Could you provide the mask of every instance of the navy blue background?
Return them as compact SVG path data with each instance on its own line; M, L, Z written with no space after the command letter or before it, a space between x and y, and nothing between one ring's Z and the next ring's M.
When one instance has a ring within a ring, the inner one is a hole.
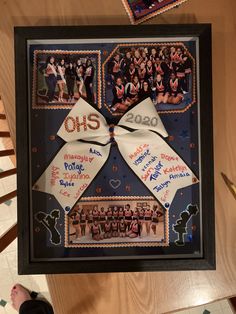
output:
M32 191L32 258L43 258L89 257L128 256L162 255L171 254L195 254L197 258L200 250L200 215L192 217L187 226L188 235L184 235L186 243L184 247L178 247L173 243L177 238L177 234L172 231L172 225L175 224L181 212L186 209L188 204L197 204L200 209L199 198L199 184L195 184L191 186L177 191L176 195L169 209L169 231L170 247L142 248L93 248L89 249L73 248L64 248L64 212L60 205L54 197L46 193ZM56 135L59 128L70 110L66 109L31 109L31 148L37 148L32 153L32 186L44 171L60 149L64 145L64 141ZM122 158L118 150L115 144L111 149L110 155L108 161L82 196L153 196L150 192L134 174L129 168ZM183 113L162 113L160 116L170 138L165 141L175 150L199 178L198 139L198 117L197 104L194 104L190 109ZM57 227L61 235L62 240L60 245L53 245L49 240L49 232L34 219L34 215L39 211L43 211L49 213L55 208L60 209L60 218L57 223ZM32 69L33 53L33 49L64 49L68 50L97 49L106 49L108 52L114 49L114 44L94 44L66 45L31 45L30 52L31 67ZM117 123L118 119L111 116L107 109L102 107L102 112L109 122ZM118 189L112 189L108 183L110 179L119 179L122 183ZM184 43L188 47L192 55L195 56L195 41ZM119 169L115 174L111 171L113 163L118 165ZM103 187L102 193L97 194L95 188L99 186ZM126 192L125 187L127 184L131 186L131 192ZM196 225L196 230L192 231L192 225ZM55 140L51 140L51 135L55 136ZM101 54L103 63L105 57Z

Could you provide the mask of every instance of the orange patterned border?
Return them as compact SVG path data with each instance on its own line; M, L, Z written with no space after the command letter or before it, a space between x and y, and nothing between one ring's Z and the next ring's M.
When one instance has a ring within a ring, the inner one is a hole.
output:
M175 3L172 3L156 10L144 16L145 17L136 18L128 2L128 0L122 0L122 2L129 17L131 23L136 25L142 23L147 20L158 15L163 13L175 7L177 7L181 4L187 1L188 0L176 0Z
M76 54L81 55L88 54L97 54L98 59L97 78L97 105L100 110L101 106L101 51L99 50L35 50L34 52L33 67L33 72L32 93L32 108L35 109L71 109L73 106L73 104L69 105L38 105L36 104L37 80L37 58L38 54L46 53L49 54L59 54L57 55L64 54L62 55L71 54Z
M175 113L182 113L188 110L192 105L196 103L196 62L194 58L190 53L184 43L180 42L175 42L169 43L171 42L155 43L144 42L142 43L134 43L118 44L111 52L105 61L103 62L102 67L103 92L103 103L107 110L114 116L121 116L124 114L122 113L113 113L108 106L105 101L105 92L106 88L105 81L105 66L115 52L121 47L128 47L133 46L131 47L139 46L143 47L144 45L147 46L153 47L162 46L182 46L187 52L189 57L192 59L193 63L193 73L192 71L193 82L192 91L193 91L192 95L193 101L189 104L183 109L177 110L174 109L158 111L157 109L158 114Z
M165 212L164 217L165 215L164 222L165 242L152 242L118 243L104 243L99 244L98 242L94 243L74 244L69 244L68 240L69 236L69 222L68 224L69 218L68 216L65 212L64 219L65 223L64 224L65 228L64 230L65 236L64 243L64 247L69 248L105 248L138 247L165 247L169 246L169 210L165 208ZM145 200L156 200L156 199L150 196L133 196L129 197L123 196L117 196L115 197L84 197L80 199L83 201L87 201L110 200Z

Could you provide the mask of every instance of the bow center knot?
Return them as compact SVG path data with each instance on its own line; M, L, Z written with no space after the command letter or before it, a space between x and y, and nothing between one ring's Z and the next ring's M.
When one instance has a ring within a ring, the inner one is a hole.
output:
M115 142L115 137L114 139L115 134L114 131L115 125L114 124L110 124L109 127L110 142L113 143Z

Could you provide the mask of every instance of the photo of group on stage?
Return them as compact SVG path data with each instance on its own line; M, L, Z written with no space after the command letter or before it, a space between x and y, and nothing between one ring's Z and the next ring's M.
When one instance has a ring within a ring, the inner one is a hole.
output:
M54 105L74 105L81 96L92 104L97 104L97 89L98 91L97 75L99 63L98 56L96 53L87 54L79 52L67 52L65 51L61 52L51 51L46 53L37 51L35 53L36 61L34 65L35 69L34 73L35 87L35 101L34 106L45 105L53 106Z
M69 244L75 244L99 242L107 243L122 242L129 242L133 240L140 242L147 241L164 241L164 229L165 213L163 208L155 201L146 201L144 202L131 200L130 202L124 201L94 202L79 202L73 209L68 216L68 222Z
M150 96L157 109L170 109L183 108L193 101L193 85L192 81L193 67L193 59L185 46L180 44L138 45L134 45L129 47L120 45L110 57L106 65L106 105L112 113L123 113L132 105Z

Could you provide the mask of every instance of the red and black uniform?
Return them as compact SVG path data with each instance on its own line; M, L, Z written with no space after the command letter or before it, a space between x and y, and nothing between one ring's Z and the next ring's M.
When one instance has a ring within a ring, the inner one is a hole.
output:
M123 59L122 59L118 61L114 59L110 62L109 69L110 75L111 73L114 77L115 80L116 78L121 76L121 68L123 61Z
M130 209L126 209L125 212L125 223L126 223L128 227L128 229L130 225L132 220L132 210Z
M90 65L86 67L84 79L84 83L86 91L87 99L89 103L92 103L93 101L93 94L92 87L94 75L94 67L91 65Z
M133 62L136 68L139 68L141 63L142 63L142 57L136 58L138 57L134 57L133 60Z
M146 209L144 215L145 222L146 221L151 221L152 214L152 210L151 209L147 210L149 209Z
M151 97L152 92L151 89L150 85L148 83L148 88L144 88L143 85L145 83L145 81L142 85L141 89L140 89L138 94L139 98L140 101L145 99L149 97Z
M178 95L182 95L182 91L180 83L178 78L173 79L175 80L171 79L169 81L169 90L170 96L176 97Z
M93 221L99 221L99 213L97 209L93 209L92 213L93 215Z
M99 213L99 220L102 232L104 231L104 225L106 221L106 215L105 210L101 210Z
M118 209L114 210L113 211L113 219L117 220L118 219L118 215L119 215Z
M92 237L93 237L100 234L100 229L99 225L94 225L91 227Z
M167 87L163 80L162 79L159 83L157 80L156 85L156 92L157 96L159 94L165 94L167 91Z
M125 92L125 88L123 84L121 85L115 85L115 86L112 91L113 93L113 100L112 104L114 105L118 103L123 103L124 101Z
M147 66L146 67L146 78L149 80L151 77L153 79L155 73L155 69L153 65L151 67Z
M132 99L133 98L137 96L139 92L140 88L140 83L134 84L131 82L130 82L126 84L125 90L126 96Z
M118 218L119 216L119 220L124 219L124 213L123 209L120 209L119 211Z
M50 61L47 65L45 72L45 78L48 89L47 95L48 97L49 102L53 101L54 99L55 92L57 81L57 76L56 67L54 63L50 63Z
M74 89L75 79L76 75L74 67L72 67L68 66L70 67L66 68L65 72L65 76L67 88L69 98L70 97L74 97Z
M137 70L136 68L132 69L129 68L125 73L125 75L127 82L131 82L132 81L134 76L137 75Z
M113 219L113 214L112 210L108 210L107 213L107 217L108 221L112 221Z
M135 223L133 222L131 226L131 229L132 233L137 234L135 235L140 236L141 232L140 234L141 228L139 223Z
M162 77L164 75L164 71L162 67L163 67L162 63L163 65L163 62L159 62L161 63L155 64L156 73L161 75Z
M104 229L105 233L110 233L111 231L111 223L110 222L106 222L104 226Z
M119 230L121 233L125 233L126 231L127 226L126 225L123 221L123 224L121 221L119 224Z
M139 80L141 83L145 80L146 76L146 68L142 69L141 68L138 70L138 74Z

